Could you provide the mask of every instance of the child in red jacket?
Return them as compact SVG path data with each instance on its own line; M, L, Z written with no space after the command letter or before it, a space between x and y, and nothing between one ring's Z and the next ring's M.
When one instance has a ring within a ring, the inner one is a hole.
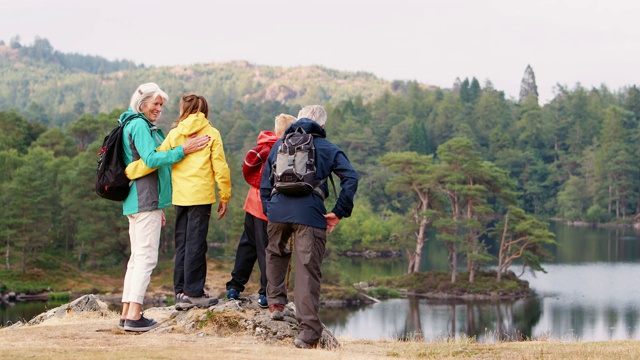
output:
M260 132L257 141L257 146L247 152L243 166L243 174L245 179L250 186L244 206L245 214L244 230L238 245L234 268L231 273L232 279L226 283L227 299L238 299L244 290L257 259L261 275L258 303L263 309L268 307L266 296L266 265L265 250L268 244L267 229L267 217L263 214L259 188L264 165L274 143L281 137L289 126L297 120L293 115L281 114L275 118L275 132L267 131Z

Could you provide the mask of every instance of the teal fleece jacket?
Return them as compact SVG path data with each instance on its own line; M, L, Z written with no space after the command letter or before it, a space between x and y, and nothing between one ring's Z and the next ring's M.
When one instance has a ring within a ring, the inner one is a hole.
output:
M171 183L171 165L185 157L183 147L179 146L165 152L156 152L156 148L162 143L165 137L162 131L141 113L135 112L130 108L119 117L119 123L124 124L123 137L124 160L126 165L141 158L146 164L155 164L159 169L143 177L132 181L129 194L123 204L123 215L129 215L150 210L162 209L171 205L172 188Z

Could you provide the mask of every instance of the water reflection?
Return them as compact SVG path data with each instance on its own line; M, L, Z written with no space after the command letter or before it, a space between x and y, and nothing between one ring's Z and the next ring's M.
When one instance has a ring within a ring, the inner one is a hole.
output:
M540 300L530 299L511 302L485 303L437 303L424 299L413 297L406 299L397 299L389 300L350 312L336 309L324 310L320 313L323 321L337 336L366 339L423 339L427 341L464 336L474 337L479 342L494 342L500 340L518 340L531 337L532 330L539 320L542 313ZM335 313L347 314L337 321Z
M640 339L640 289L637 285L637 275L640 271L640 232L631 228L598 228L567 226L560 223L552 223L551 229L556 235L558 246L549 250L556 256L552 262L544 265L547 273L523 274L536 294L535 298L510 302L490 303L438 303L418 298L390 300L361 309L349 310L322 309L321 317L329 329L341 336L370 339L389 338L423 338L427 340L465 335L474 337L480 342L537 338L549 338L566 341L591 341ZM349 282L368 281L377 277L403 275L406 270L406 259L379 259L367 260L340 258L326 264ZM428 240L420 271L443 270L437 242Z
M640 288L636 286L636 274L640 272L640 264L624 263L600 263L596 264L561 265L551 264L546 266L548 274L526 274L522 277L529 281L536 294L533 298L515 301L492 302L453 302L445 303L416 298L390 300L359 309L322 309L320 316L329 329L339 336L368 339L392 338L399 339L421 339L430 340L458 337L462 335L475 337L478 342L548 338L565 341L590 341L640 339L640 310L638 303Z
M542 298L543 312L539 323L534 329L534 336L539 336L546 333L555 338L578 338L585 341L640 339L638 328L640 321L638 301L640 297L640 289L637 285L637 275L640 270L640 263L598 263L596 264L562 265L547 265L547 274L528 275L524 277Z

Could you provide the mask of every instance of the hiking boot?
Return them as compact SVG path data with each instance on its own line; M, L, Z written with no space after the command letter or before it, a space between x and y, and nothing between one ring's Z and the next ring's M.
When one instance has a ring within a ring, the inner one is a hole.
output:
M317 344L310 344L298 338L297 337L294 341L294 345L298 348L305 349L312 349L317 347Z
M290 312L289 311L284 305L280 304L273 304L268 307L270 312L271 312L271 318L274 320L284 320L285 315L286 316L290 316Z
M227 298L227 299L231 299L238 300L240 295L240 293L235 288L232 288L228 289L226 294Z
M268 305L267 299L265 296L265 295L260 294L258 298L258 305L262 308L266 308L270 307Z
M148 319L141 315L140 319L134 320L126 319L124 323L124 331L145 332L151 330L159 326L159 323L152 319Z
M203 308L207 308L214 305L218 304L218 299L209 297L209 295L205 293L200 297L191 297L184 294L180 294L176 295L176 301L175 306L176 310L186 310L190 309L194 307Z

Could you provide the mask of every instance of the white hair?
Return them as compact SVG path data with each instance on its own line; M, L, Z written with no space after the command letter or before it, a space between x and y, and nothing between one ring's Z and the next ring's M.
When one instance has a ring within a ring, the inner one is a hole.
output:
M168 95L163 91L160 88L157 84L153 83L146 83L139 86L133 94L130 102L130 106L134 111L138 112L142 112L141 108L143 104L147 102L152 101L159 96L166 102L168 101Z
M301 109L298 114L298 119L305 118L311 119L317 123L321 126L325 125L327 118L327 114L325 110L322 106L318 105L310 105Z

